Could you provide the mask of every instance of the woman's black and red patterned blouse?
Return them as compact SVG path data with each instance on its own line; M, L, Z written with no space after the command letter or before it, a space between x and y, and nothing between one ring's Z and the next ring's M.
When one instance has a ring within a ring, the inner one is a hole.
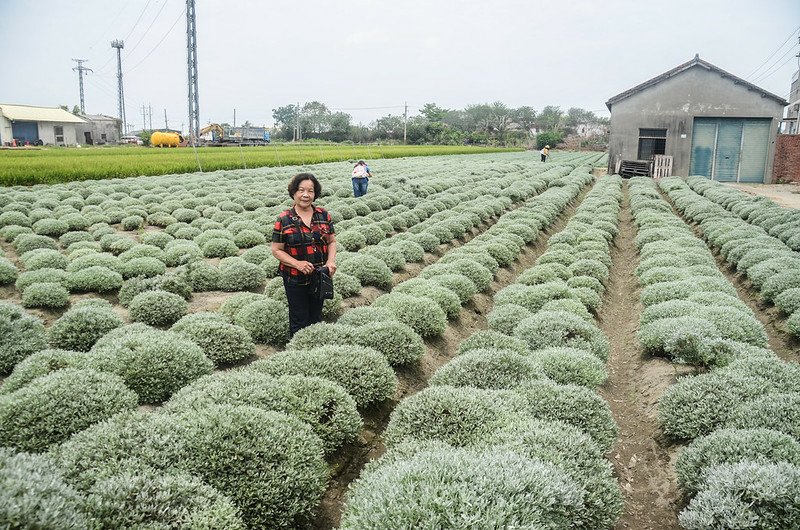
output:
M293 207L280 214L273 228L272 243L284 243L284 250L291 256L300 261L307 261L316 266L324 265L328 256L328 248L329 236L335 233L330 214L325 209L315 206L311 222L311 227L306 226ZM281 263L279 268L282 273L292 276L303 276L299 270Z

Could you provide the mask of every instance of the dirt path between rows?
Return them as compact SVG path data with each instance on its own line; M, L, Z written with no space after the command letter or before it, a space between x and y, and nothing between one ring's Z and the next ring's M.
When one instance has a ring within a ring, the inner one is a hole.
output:
M607 364L610 379L599 390L600 395L608 402L619 428L619 437L610 454L623 494L624 512L615 529L656 530L678 529L677 514L681 504L673 469L678 447L667 444L657 424L657 405L664 391L676 381L676 366L664 359L643 356L635 336L642 307L639 300L639 286L634 273L638 255L634 242L636 231L630 208L627 183L624 183L624 195L620 217L619 233L612 247L612 267L603 304L599 312L598 324L610 340L611 354Z
M329 487L323 498L318 515L313 524L314 530L329 530L338 526L347 489L350 483L358 477L366 463L380 457L385 451L382 434L388 424L389 417L399 401L414 394L427 387L427 382L436 370L456 356L460 343L477 331L488 327L486 316L491 310L495 293L516 280L517 276L530 267L546 249L546 243L550 236L562 230L592 186L587 186L550 226L539 233L537 238L523 249L516 261L506 268L500 268L488 290L473 296L472 300L463 306L458 317L449 322L443 335L426 341L426 352L418 365L406 367L396 367L399 384L394 396L389 400L361 412L364 422L364 428L358 440L342 448L329 460L332 469Z

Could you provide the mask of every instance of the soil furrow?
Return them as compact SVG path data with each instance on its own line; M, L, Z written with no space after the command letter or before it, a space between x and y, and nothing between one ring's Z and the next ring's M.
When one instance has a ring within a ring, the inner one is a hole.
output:
M677 514L680 501L673 469L678 450L664 440L657 422L657 405L664 391L675 382L677 373L675 365L664 359L647 357L641 353L636 336L639 318L642 308L639 299L639 286L634 273L638 253L634 244L636 230L630 209L628 189L625 183L618 235L611 249L612 262L611 273L597 322L611 342L611 354L607 364L610 379L599 390L600 395L608 402L619 428L619 437L610 454L624 497L624 511L615 529L653 530L678 529Z

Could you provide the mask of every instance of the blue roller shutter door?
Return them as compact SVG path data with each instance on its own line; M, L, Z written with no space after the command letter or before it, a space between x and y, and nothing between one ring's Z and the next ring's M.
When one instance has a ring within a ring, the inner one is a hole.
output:
M720 119L718 124L717 143L715 153L715 160L714 179L723 182L737 182L739 158L741 148L742 138L742 121L738 120Z
M28 142L34 145L39 139L38 130L38 126L37 122L14 121L12 124L12 137L21 142Z
M692 148L689 175L698 175L724 182L765 182L766 159L769 147L770 119L708 118L695 118L693 126Z
M765 182L765 172L768 152L769 150L769 139L771 120L761 120L753 119L751 120L744 120L743 129L743 136L739 176L739 182L757 183L761 183Z

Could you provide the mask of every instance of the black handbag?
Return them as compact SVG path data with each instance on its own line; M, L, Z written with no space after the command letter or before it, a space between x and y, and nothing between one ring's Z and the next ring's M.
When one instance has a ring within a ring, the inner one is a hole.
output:
M313 293L316 299L321 300L330 299L334 298L334 286L332 278L328 273L328 267L320 267L316 269L314 277L312 281Z

